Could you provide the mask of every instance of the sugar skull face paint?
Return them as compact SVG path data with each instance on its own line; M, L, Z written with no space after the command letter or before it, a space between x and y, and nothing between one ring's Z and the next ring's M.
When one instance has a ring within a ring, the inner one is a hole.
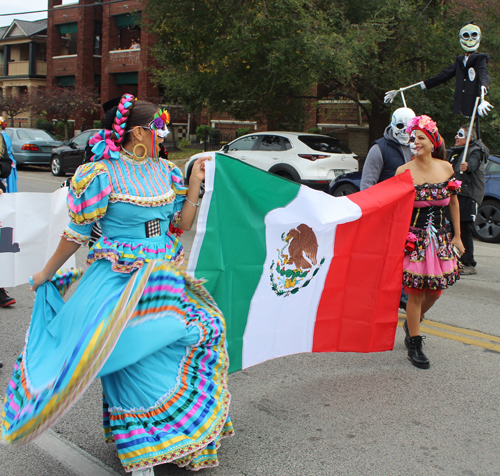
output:
M417 155L417 151L415 142L416 138L416 132L415 130L411 132L409 140L409 144L411 153L416 156Z
M481 38L481 32L480 28L476 25L472 24L466 24L460 31L459 36L459 40L462 47L466 52L472 52L476 51L479 47Z

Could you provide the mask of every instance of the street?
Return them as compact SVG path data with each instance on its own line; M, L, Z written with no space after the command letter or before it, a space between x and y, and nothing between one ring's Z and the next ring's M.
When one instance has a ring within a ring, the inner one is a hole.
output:
M431 362L430 370L416 369L407 360L402 327L398 328L394 350L390 352L367 354L340 353L295 355L270 361L230 375L231 413L237 436L223 441L219 451L220 467L201 471L206 476L269 476L336 475L347 476L434 475L485 476L500 475L500 423L498 379L500 364L499 296L500 292L500 245L475 241L478 275L464 277L444 293L426 317L421 332L427 336L424 349ZM27 476L124 475L114 447L104 443L101 422L102 414L100 381L95 381L84 395L52 429L33 443L20 447L0 447L0 476ZM27 284L7 290L17 301L17 305L0 310L0 359L5 366L0 371L0 393L2 400L15 361L22 349L33 303L33 295ZM19 192L53 192L65 178L52 176L48 168L30 167L19 171ZM186 471L169 464L155 467L155 476L184 475ZM194 230L181 236L188 260ZM77 252L77 264L83 268L86 250L82 248ZM400 314L401 327L404 315Z

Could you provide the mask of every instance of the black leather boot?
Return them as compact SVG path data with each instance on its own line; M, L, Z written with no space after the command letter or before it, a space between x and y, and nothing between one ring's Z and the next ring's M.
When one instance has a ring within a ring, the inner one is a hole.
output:
M405 339L405 344L408 350L408 358L414 366L424 369L428 369L430 367L430 363L428 359L422 350L424 337L419 335Z
M405 344L408 350L407 338L408 340L410 337L410 335L408 326L408 322L409 321L405 320L403 326L403 328L405 332ZM420 322L422 322L425 317L425 315L422 315L420 319Z

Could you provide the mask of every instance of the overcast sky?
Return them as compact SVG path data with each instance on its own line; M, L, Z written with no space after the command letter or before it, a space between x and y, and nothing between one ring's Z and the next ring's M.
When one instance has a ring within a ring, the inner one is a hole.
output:
M6 26L11 24L14 19L27 20L31 21L40 19L47 18L47 14L46 10L48 6L48 0L23 0L19 2L15 2L11 0L0 0L0 14L14 13L14 15L4 16L0 16L0 26ZM20 14L24 12L35 11L39 10L45 10L44 12L33 14ZM76 0L63 0L63 4L70 3L76 3Z

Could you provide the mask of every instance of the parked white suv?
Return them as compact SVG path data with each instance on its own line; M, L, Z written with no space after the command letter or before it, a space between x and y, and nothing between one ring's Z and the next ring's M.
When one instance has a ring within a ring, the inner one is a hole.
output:
M323 135L294 132L258 132L240 137L224 146L219 152L274 174L311 187L317 189L327 191L330 181L342 174L358 170L358 162L355 155L342 143L338 139ZM215 152L206 152L193 155L185 165L185 177L189 182L193 161L202 156L214 156Z

